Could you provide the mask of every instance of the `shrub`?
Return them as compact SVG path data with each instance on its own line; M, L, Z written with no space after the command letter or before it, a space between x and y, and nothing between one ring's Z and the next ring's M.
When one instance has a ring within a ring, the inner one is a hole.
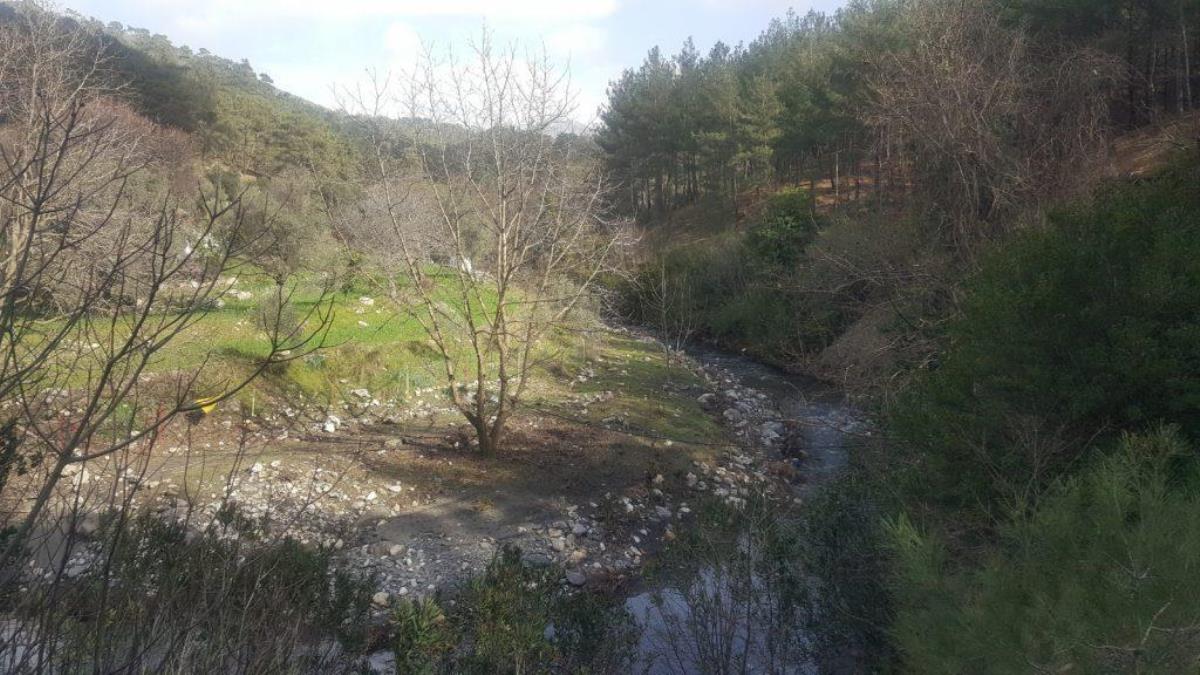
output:
M797 538L801 544L798 559L816 592L815 605L806 627L815 653L823 659L845 658L851 654L860 656L865 664L885 663L891 656L891 641L887 631L892 619L892 599L888 584L892 561L882 517L892 505L884 492L886 478L869 472L864 463L850 466L843 475L815 490L805 502ZM876 463L881 458L873 457L866 461Z
M750 227L744 242L754 261L773 267L791 267L801 259L805 249L823 225L823 221L816 215L811 194L804 190L793 188L783 190L772 196L757 223Z
M436 673L454 644L454 637L442 608L433 598L425 598L417 601L402 600L393 613L393 648L396 658L397 672L425 675Z
M1146 181L1113 189L1094 202L1053 214L1047 227L1020 235L991 255L969 287L962 313L950 330L950 343L940 367L905 397L895 411L896 426L922 466L913 490L943 505L989 509L1001 498L1031 503L1040 488L1078 460L1093 436L1112 437L1122 429L1146 429L1161 421L1178 424L1186 437L1200 436L1200 189L1200 164L1193 162Z
M32 584L25 592L6 587L0 600L10 608L13 629L5 635L0 651L12 656L5 667L16 672L347 672L367 648L367 622L372 583L334 570L331 552L311 550L290 539L255 541L233 535L241 527L249 527L250 519L231 510L225 519L231 524L199 532L149 513L133 515L113 510L104 519L94 556L96 564L84 573Z
M546 628L552 624L551 612L560 573L553 567L533 568L522 565L519 548L505 548L492 561L482 576L472 580L459 602L462 608L456 617L457 626L470 641L470 654L464 660L464 668L472 672L515 673L526 672L551 659L554 647L546 637Z
M507 546L497 553L483 574L469 582L448 611L437 599L399 605L394 617L394 648L400 673L491 673L620 672L629 669L634 627L621 605L586 593L571 593L561 584L562 570L553 566L533 567L523 563L520 549Z
M790 359L826 346L834 339L844 323L844 316L823 299L804 293L801 273L805 264L805 249L825 222L814 214L810 194L801 190L785 190L772 197L764 212L743 236L732 232L664 252L645 266L623 292L625 313L632 319L672 333L671 327L658 324L687 325L690 332L734 346L748 347L760 355L774 359ZM664 307L661 289L670 287L672 307Z
M1195 571L1200 562L1200 489L1193 452L1174 431L1159 430L1145 436L1125 436L1118 451L1075 478L1060 481L1029 517L1019 518L1002 529L1001 545L975 569L955 571L944 547L902 518L890 527L900 563L894 589L900 609L893 631L907 671L924 673L1127 672L1183 672L1192 670L1200 657L1200 585L1195 583Z

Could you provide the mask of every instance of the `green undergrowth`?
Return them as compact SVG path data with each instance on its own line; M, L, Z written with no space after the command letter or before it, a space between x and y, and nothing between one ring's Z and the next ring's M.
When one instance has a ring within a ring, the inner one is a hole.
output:
M654 326L673 338L703 336L730 347L743 348L759 357L778 363L796 363L832 344L858 316L866 299L879 290L847 271L903 264L915 248L914 242L883 235L875 222L863 214L832 217L815 209L809 192L793 188L779 189L764 200L764 207L740 227L728 227L696 237L690 226L665 224L649 227L644 249L648 256L631 281L619 284L624 311L636 322Z

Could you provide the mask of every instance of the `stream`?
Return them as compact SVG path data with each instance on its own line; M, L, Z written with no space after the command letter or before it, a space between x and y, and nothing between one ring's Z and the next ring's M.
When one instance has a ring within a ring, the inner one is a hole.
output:
M663 585L629 597L624 605L640 629L635 672L659 675L723 674L728 672L781 674L855 671L853 663L816 663L801 656L810 640L804 634L794 636L796 651L781 649L760 609L770 605L770 583L751 572L741 576L707 564L688 582ZM799 498L836 475L846 466L849 445L854 442L860 419L837 389L808 377L791 374L745 355L698 343L685 351L710 372L719 372L741 386L763 393L782 419L796 421L800 436L799 445L807 455L798 468L804 480L792 489ZM779 451L764 449L757 454L777 457Z

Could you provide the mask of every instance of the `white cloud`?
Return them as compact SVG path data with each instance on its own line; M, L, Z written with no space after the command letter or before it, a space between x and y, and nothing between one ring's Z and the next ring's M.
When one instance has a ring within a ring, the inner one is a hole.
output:
M410 63L416 60L422 55L424 48L421 37L413 27L404 22L393 22L387 27L384 38L384 42L390 61Z
M603 29L596 26L581 24L572 24L553 31L545 37L545 42L548 49L557 54L567 56L578 56L598 53L605 47L607 40L607 34Z
M587 21L611 16L618 8L618 0L208 0L202 4L190 0L134 0L146 10L177 12L187 15L192 23L207 24L227 18L261 17L278 19L287 18L346 20L386 17L434 17L461 16L484 17L497 20L516 20Z

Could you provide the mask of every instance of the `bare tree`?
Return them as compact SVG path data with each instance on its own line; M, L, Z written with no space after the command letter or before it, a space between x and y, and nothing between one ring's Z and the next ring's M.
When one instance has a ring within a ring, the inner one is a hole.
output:
M871 77L874 100L866 118L890 147L901 147L900 161L917 193L940 209L952 241L969 254L975 243L996 233L996 228L1011 225L1021 213L1031 212L1087 183L1088 177L1098 170L1106 147L1109 105L1123 72L1113 59L1088 50L1047 53L1036 50L1019 29L1007 28L984 1L920 0L907 15L909 38L907 46L882 56Z
M319 308L297 321L284 322L282 309L261 327L269 343L266 357L248 378L200 380L204 367L153 379L149 374L171 342L196 325L227 291L227 275L241 264L243 249L234 243L246 211L240 195L202 194L193 202L179 200L166 188L153 206L130 204L129 186L157 160L145 147L144 127L122 123L126 116L105 100L115 92L104 84L104 52L93 37L35 5L21 5L16 20L0 26L0 108L6 112L0 127L0 423L5 441L0 448L0 523L11 530L0 543L0 579L11 579L29 553L30 536L50 511L68 468L135 448L151 448L164 427L181 413L196 409L199 395L213 403L233 395L270 364L298 355L320 337L328 316Z
M574 100L567 72L554 66L546 56L522 57L515 46L498 48L485 31L465 64L450 56L440 61L430 52L395 96L386 79L375 78L368 92L351 92L349 106L367 126L377 187L387 218L359 228L360 243L374 254L396 308L419 322L442 362L442 374L454 404L472 425L481 450L491 453L501 446L508 421L527 390L532 367L543 354L543 339L555 331L568 330L571 317L608 261L618 239L601 210L609 188L583 138L555 134L569 124ZM430 264L430 227L438 248L449 255L438 264ZM404 120L383 119L388 112L405 114Z
M668 369L674 365L676 355L684 348L695 333L698 327L692 278L689 269L685 266L670 270L668 257L661 255L648 263L643 275L632 275L628 282L634 285L638 297L644 302L649 317L662 339L665 359Z

